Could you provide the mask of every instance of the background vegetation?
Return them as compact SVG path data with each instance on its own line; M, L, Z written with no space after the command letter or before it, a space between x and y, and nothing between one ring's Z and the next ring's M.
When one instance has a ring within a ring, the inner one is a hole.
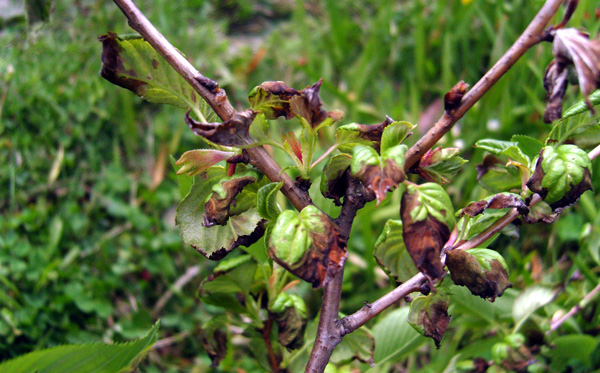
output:
M119 341L145 335L157 317L161 319L161 342L145 362L144 371L209 370L210 361L200 342L200 326L222 311L196 298L197 287L214 265L182 242L172 220L180 196L170 158L203 145L186 127L179 109L146 104L129 92L110 85L99 77L101 45L95 39L105 32L130 33L124 17L113 4L98 0L56 1L46 21L36 22L18 9L0 22L0 360L48 346L97 340ZM473 84L516 39L544 1L445 0L433 1L328 0L318 1L157 0L136 2L149 18L205 75L219 81L239 108L247 106L247 93L265 80L282 80L299 90L323 77L322 98L329 108L345 111L344 122L377 123L386 115L419 124L421 134L442 112L440 97L460 79ZM569 310L598 284L600 254L600 199L587 192L578 204L552 225L520 226L520 238L500 237L492 246L506 257L514 287L492 305L467 296L450 310L453 319L439 351L400 322L405 309L392 310L373 322L378 368L443 370L476 355L494 359L493 345L518 330L526 334L528 344L542 349L540 367L549 364L554 370L600 368L598 303L593 302L555 333L550 344L537 343L554 315ZM443 142L463 148L462 156L471 161L447 189L458 207L487 194L476 182L475 166L484 153L471 147L476 140L488 137L507 140L515 133L543 139L550 129L541 122L546 96L541 80L552 55L548 44L534 48L477 104ZM394 286L378 268L370 251L388 217L397 213L399 194L377 209L372 202L356 220L345 279L342 312L350 313ZM249 371L262 370L261 361L246 352L249 341L238 335L220 368L227 372L234 363ZM584 28L597 38L600 27L598 3L592 0L583 0L569 25ZM584 149L600 142L598 124L574 139ZM308 303L311 316L317 311L321 294L301 285L298 291ZM183 288L175 284L190 268L199 270ZM593 185L600 189L600 166L594 161ZM581 97L576 88L571 88L570 103ZM173 296L159 301L167 291Z

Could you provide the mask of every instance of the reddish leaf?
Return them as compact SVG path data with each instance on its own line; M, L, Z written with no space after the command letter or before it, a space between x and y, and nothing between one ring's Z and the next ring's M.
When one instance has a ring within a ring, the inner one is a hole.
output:
M218 145L233 146L239 146L252 143L252 139L248 131L256 113L251 110L237 113L230 119L222 123L202 123L195 120L190 117L188 112L185 117L186 122L190 128L195 134L204 138Z

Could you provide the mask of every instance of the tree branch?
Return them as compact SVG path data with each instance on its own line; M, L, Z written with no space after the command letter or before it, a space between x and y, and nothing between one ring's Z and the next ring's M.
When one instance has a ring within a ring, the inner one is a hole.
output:
M167 40L154 26L135 5L132 0L114 0L115 4L119 7L127 18L129 25L143 37L194 89L211 107L224 123L234 117L237 113L229 101L225 91L219 87L216 82L204 76ZM282 173L281 168L261 145L260 147L246 149L250 159L250 163L259 169L273 182L283 181L282 193L287 197L295 208L300 210L312 203L307 193L296 186L294 182L286 173Z
M568 319L576 314L584 308L600 291L600 282L593 290L584 297L582 301L581 301L576 305L572 308L564 315L559 319L555 321L551 322L550 330L545 334L551 334L549 333L557 329Z
M511 47L498 61L473 87L463 98L459 106L452 110L446 111L434 126L406 152L405 168L406 172L419 162L422 156L438 142L442 136L448 132L455 124L517 61L527 50L542 40L545 33L545 27L558 10L563 0L547 0L546 2L523 33Z

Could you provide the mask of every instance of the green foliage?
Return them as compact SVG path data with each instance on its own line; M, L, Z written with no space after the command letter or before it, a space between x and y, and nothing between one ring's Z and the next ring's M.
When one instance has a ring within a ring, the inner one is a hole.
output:
M156 341L159 324L158 321L153 328L142 338L136 341L111 345L101 344L66 345L38 351L27 354L0 364L0 370L10 372L54 372L77 371L100 372L126 372L136 368L136 366Z
M402 237L402 221L398 220L388 220L380 235L374 245L373 254L378 263L384 270L388 274L394 277L396 281L402 282L405 281L417 273L416 269L407 250Z

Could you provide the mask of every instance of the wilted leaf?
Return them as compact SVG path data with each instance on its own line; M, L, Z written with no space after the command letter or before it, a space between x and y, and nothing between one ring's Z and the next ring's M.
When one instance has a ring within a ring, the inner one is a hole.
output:
M458 216L460 219L465 215L472 217L483 213L487 209L517 208L521 214L527 214L528 208L519 195L512 193L501 193L489 197L484 200L470 203L469 205L461 210Z
M264 232L264 222L255 207L235 216L231 216L224 226L218 225L211 227L203 227L206 198L213 192L213 186L225 177L225 170L221 167L212 167L204 172L194 177L194 183L189 193L180 203L177 210L176 222L183 240L211 260L218 260L238 246L243 245L248 246L258 240Z
M278 341L284 346L290 349L295 349L301 347L304 342L304 334L307 322L307 310L304 301L296 295L285 293L280 293L275 300L271 309L275 316L275 320L278 326Z
M386 149L380 156L375 149L365 146L359 145L354 148L351 164L351 171L352 175L362 181L369 189L375 193L378 205L384 199L387 192L393 190L397 184L404 180L405 176L404 171L404 156L407 149L405 145L399 145Z
M321 287L327 279L336 274L343 266L347 255L345 245L341 239L339 229L329 218L313 205L309 205L298 214L290 210L286 210L278 216L269 241L269 251L274 260L293 274L312 284L314 288Z
M254 111L262 112L267 119L275 119L282 116L289 120L295 116L290 107L290 101L292 97L300 94L300 91L289 87L280 81L269 81L263 83L252 90L249 95L249 99L251 107Z
M228 120L222 123L218 122L208 123L199 122L190 117L189 110L185 117L185 121L193 133L206 139L215 144L227 146L239 146L251 144L253 140L249 133L249 129L254 119L256 113L251 110L247 110L243 112L237 112Z
M236 153L209 149L199 149L185 152L175 164L183 166L177 170L177 175L181 175L184 174L188 176L194 176L202 172L220 162L228 159L236 155Z
M312 128L315 128L327 119L330 119L332 123L341 119L343 115L340 111L336 111L328 112L322 109L322 102L319 93L323 81L321 80L302 90L299 95L293 96L290 100L290 104L293 114L305 119Z
M346 194L346 180L343 178L346 171L350 166L352 158L349 154L340 153L330 158L323 170L320 186L320 190L323 196L334 200L334 203L338 206L342 205L340 199Z
M513 286L508 280L507 267L503 257L495 251L491 250L478 248L469 250L451 250L446 253L446 264L450 272L451 278L456 285L465 286L470 290L473 295L477 295L492 302L498 297L502 295L506 289Z
M450 178L456 175L456 174L461 168L463 164L468 161L458 156L460 150L457 148L444 148L439 147L432 150L428 150L419 163L417 171L422 177L431 182L446 184L450 182Z
M216 120L216 116L212 110L187 82L156 51L153 47L140 36L134 36L120 37L113 33L99 37L103 47L101 58L102 62L101 76L114 84L130 90L144 99L154 103L169 104L186 109L196 108L201 111L205 118L210 121Z
M420 296L414 299L411 303L408 317L408 321L411 326L421 334L434 340L436 346L439 350L440 343L449 323L451 317L448 315L449 299L448 295L441 291L438 291L427 296Z
M556 149L551 146L546 146L541 152L536 164L535 171L527 183L527 186L534 192L539 194L554 210L567 207L575 203L583 192L592 189L591 178L591 162L589 157L586 152L573 145L560 145Z
M257 180L257 176L252 171L242 175L237 175L223 178L213 185L211 198L205 203L204 224L205 227L210 227L216 225L226 225L231 213L231 207L236 208L237 212L243 212L248 209L240 211L240 206L237 206L238 202L236 198L246 185L253 183ZM254 205L252 199L248 198L250 204Z
M399 282L405 281L417 273L410 255L407 250L402 237L402 221L398 220L388 220L374 246L374 250L373 254L378 264L388 275L392 276Z
M553 38L553 53L555 58L547 68L544 78L544 85L549 94L549 102L544 115L544 121L548 123L561 117L562 107L562 100L566 91L569 66L574 65L578 78L580 87L588 107L593 112L593 106L588 97L592 92L600 87L600 41L590 40L588 35L574 28L566 29L556 29L551 31Z
M257 197L257 206L259 214L265 219L271 221L275 221L280 212L280 208L276 201L277 194L283 185L283 181L276 183L270 183L262 187L258 190Z
M429 183L419 185L410 184L403 195L400 209L403 226L403 240L418 270L433 280L442 278L444 272L440 257L441 251L455 225L453 206L447 193L439 184Z

